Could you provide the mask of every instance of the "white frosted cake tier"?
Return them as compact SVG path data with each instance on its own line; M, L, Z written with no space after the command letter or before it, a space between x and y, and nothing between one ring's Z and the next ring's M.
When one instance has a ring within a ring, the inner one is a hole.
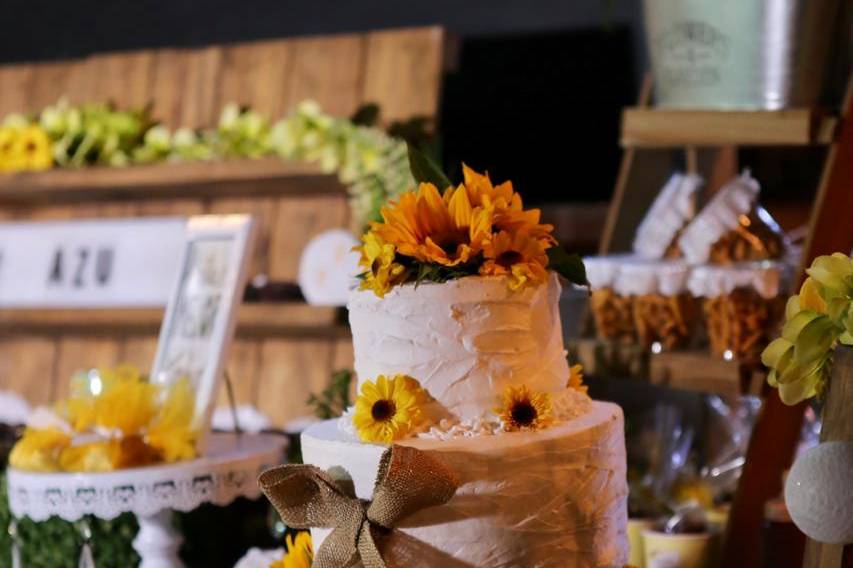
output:
M447 440L413 438L397 442L430 452L454 469L462 481L454 497L445 505L420 511L404 520L382 548L389 566L460 568L622 568L627 561L627 505L626 462L622 410L611 403L592 402L592 409L581 417L538 432L527 431ZM312 425L301 435L304 461L328 471L333 478L352 484L358 498L371 499L380 458L386 447L362 443L339 429L335 419ZM313 529L315 549L329 533L329 529ZM419 564L394 562L395 553L421 559Z
M468 277L441 283L409 284L395 287L381 299L371 291L356 291L351 294L348 305L355 353L355 369L360 385L381 375L406 374L416 379L450 413L460 419L473 419L490 412L507 386L524 384L536 392L558 392L565 389L569 375L558 309L561 288L556 274L551 273L546 283L516 291L509 290L505 277Z

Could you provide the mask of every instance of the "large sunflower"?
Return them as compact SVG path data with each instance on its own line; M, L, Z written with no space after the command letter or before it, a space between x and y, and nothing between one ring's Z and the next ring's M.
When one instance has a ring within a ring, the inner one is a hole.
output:
M379 375L375 382L367 381L362 385L360 394L356 400L353 423L361 440L367 442L389 444L406 436L423 422L424 416L421 408L426 396L416 379L403 375L397 375L391 378Z
M417 193L409 192L402 195L399 201L382 208L383 222L372 224L372 230L386 242L394 245L400 254L412 257L422 262L431 262L446 266L453 266L470 261L482 248L483 243L489 236L492 226L489 209L472 206L467 192L461 187L456 189L450 188L442 196L434 185L422 182Z
M523 230L544 244L546 248L556 243L552 234L553 226L540 223L541 213L539 209L524 210L520 194L516 193L510 181L494 186L487 174L480 174L463 164L464 185L472 205L492 210L492 220L495 230L513 232Z
M550 426L553 422L551 397L549 393L532 393L527 386L523 385L517 387L509 386L505 389L501 406L494 409L503 422L503 429L510 432L522 430L539 430Z
M540 283L546 279L548 258L542 243L525 231L519 231L513 234L503 230L484 245L484 256L486 260L479 270L481 275L505 275L509 277L509 286L511 290L516 290L530 283Z

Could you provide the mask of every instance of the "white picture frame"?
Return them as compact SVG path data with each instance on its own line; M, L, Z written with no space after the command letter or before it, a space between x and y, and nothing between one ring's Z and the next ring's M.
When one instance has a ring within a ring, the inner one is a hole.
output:
M241 303L247 279L248 266L255 238L255 223L250 215L203 215L191 217L187 220L186 238L173 290L164 315L150 377L151 382L165 386L182 377L188 378L195 392L195 412L192 425L197 432L199 453L203 452L205 440L210 430L211 415L222 380L230 346L234 334L237 310Z

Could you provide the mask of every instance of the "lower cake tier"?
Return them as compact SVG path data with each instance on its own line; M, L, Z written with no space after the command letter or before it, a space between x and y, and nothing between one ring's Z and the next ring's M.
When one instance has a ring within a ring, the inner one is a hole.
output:
M404 520L382 545L388 566L431 566L446 568L593 568L622 568L627 561L627 501L626 460L622 409L614 404L594 402L591 411L572 420L538 432L518 432L443 440L415 438L397 442L433 453L456 471L462 483L448 504L419 511ZM337 419L312 425L301 435L304 461L326 470L335 479L353 487L358 498L370 500L384 446L362 443L338 428ZM314 549L320 546L329 529L313 529Z

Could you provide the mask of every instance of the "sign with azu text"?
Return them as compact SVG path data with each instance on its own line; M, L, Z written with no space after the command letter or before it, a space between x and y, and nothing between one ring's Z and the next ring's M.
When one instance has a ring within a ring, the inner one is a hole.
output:
M90 220L51 222L0 223L0 308L134 308L166 306L176 279L186 234L186 217Z

